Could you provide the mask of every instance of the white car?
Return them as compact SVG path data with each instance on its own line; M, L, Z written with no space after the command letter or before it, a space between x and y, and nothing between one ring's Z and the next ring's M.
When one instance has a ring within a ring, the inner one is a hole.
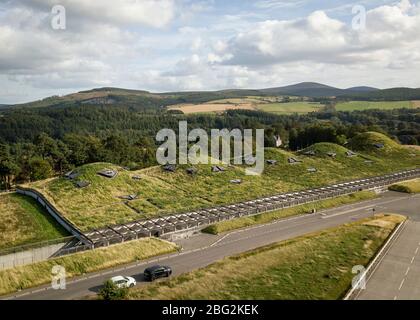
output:
M110 279L118 288L130 288L136 286L136 281L134 278L126 276L117 276Z

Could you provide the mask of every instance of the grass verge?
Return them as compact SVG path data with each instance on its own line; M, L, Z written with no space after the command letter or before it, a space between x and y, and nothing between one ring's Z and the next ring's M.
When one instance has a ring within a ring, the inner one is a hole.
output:
M413 180L395 184L389 187L389 190L394 191L408 193L414 194L415 193L420 193L420 179L417 179Z
M265 300L275 300L279 299L290 300L300 299L309 300L329 300L342 298L350 287L351 281L354 276L351 271L354 265L367 265L397 225L406 218L395 215L378 215L371 218L286 241L267 246L222 260L204 268L165 281L159 282L130 291L128 299L158 299L179 300L188 299L235 300L239 299L250 300L258 299Z
M65 267L67 277L72 277L113 267L115 266L149 258L155 256L169 253L177 250L177 246L169 242L153 238L147 238L85 252L84 252L49 260L28 265L0 271L0 294L2 295L14 292L18 290L45 284L50 282L52 276L51 272L53 266L58 265Z
M70 235L33 199L20 194L8 194L0 195L0 249L48 240L60 238Z
M314 209L319 210L331 208L343 205L376 198L377 196L374 192L366 191L362 191L353 194L341 196L331 199L323 200L312 203L289 208L263 213L257 215L230 220L216 223L209 226L202 230L202 232L216 235L225 232L241 228L243 228L255 225L268 223L279 219L297 215L309 213Z

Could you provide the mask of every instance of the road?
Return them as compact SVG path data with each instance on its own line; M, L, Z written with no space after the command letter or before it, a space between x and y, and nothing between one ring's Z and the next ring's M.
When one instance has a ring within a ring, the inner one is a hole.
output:
M357 299L362 300L420 300L420 222L413 219L407 222L402 232L393 244L371 277L367 282L366 289L360 293Z
M156 264L168 265L172 267L175 275L177 275L203 267L223 258L275 242L289 239L371 216L373 212L372 208L376 208L376 213L385 212L402 213L420 221L420 215L417 209L419 205L420 196L412 196L391 192L387 192L377 199L340 207L309 215L298 216L268 224L232 232L224 235L214 236L202 234L178 242L184 247L181 252L138 263L130 264L123 267L87 275L69 280L65 290L53 290L49 284L35 289L23 291L5 298L10 299L34 299L38 300L61 299L77 299L96 293L106 279L116 275L133 276L138 281L138 285L144 285L142 273L146 267Z

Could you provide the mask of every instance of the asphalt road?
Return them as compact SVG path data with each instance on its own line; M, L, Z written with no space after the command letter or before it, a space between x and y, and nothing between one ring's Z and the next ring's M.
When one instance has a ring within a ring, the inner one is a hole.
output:
M105 280L117 275L133 276L137 281L139 285L144 285L142 272L146 267L157 264L168 265L173 268L173 274L177 275L206 266L220 259L278 241L289 239L309 233L314 232L371 216L375 207L376 213L383 212L403 213L410 216L414 220L420 221L419 204L420 197L387 192L381 198L341 207L310 215L295 217L265 225L250 228L218 236L198 235L189 239L178 241L184 247L182 252L118 268L91 274L69 280L64 290L53 290L49 284L35 289L23 291L11 296L2 298L17 299L36 299L40 300L59 299L76 299L96 293Z
M357 299L362 300L420 300L420 221L409 220L406 224L402 232L393 244L371 277L367 282L366 289L360 293Z

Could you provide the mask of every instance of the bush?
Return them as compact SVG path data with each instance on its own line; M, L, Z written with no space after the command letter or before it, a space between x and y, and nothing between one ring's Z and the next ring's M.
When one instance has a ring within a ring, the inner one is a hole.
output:
M108 280L104 283L104 287L100 290L99 295L103 300L121 300L126 298L128 294L128 289L126 288L120 288L114 283L110 280Z

